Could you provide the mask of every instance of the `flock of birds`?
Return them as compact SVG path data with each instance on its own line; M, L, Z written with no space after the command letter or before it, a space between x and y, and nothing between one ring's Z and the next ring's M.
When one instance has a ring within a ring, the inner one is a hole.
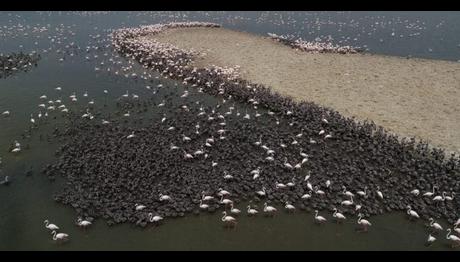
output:
M220 188L216 196L208 195L204 192L199 204L199 209L208 210L210 201L216 201L225 207L221 220L224 225L230 227L235 227L242 211L236 207L229 197L232 193ZM39 97L39 111L30 114L30 122L33 127L37 126L43 118L47 118L51 112L58 111L69 114L69 109L62 98L51 99L45 94ZM355 202L356 197L367 197L367 189L353 193L343 187L343 195L349 198L341 202L341 206L354 206L355 210L359 212L361 205ZM45 228L51 231L52 239L59 242L69 240L69 234L60 232L60 228L47 220L44 220ZM455 196L455 191L449 195L445 192L435 195L435 185L432 191L423 193L422 196L432 198L434 202L438 203L442 201L452 201ZM456 245L460 247L460 239L455 233L460 235L460 218L453 224L453 229L448 228L446 238ZM316 195L326 194L319 185L313 186L309 181L309 174L303 181L310 191L302 196L302 199L308 199ZM433 231L429 234L427 242L432 243L436 241L435 232L444 231L443 227L431 217L429 226ZM290 170L300 169L304 163L308 161L308 155L300 151L301 161L295 164L291 164L286 157L283 166ZM274 151L263 144L262 137L253 143L267 151L266 161L273 161ZM371 222L363 218L362 214L358 213L356 222L361 227L362 231L367 231L372 226ZM273 216L278 212L277 208L265 202L262 212L268 216ZM205 147L212 146L214 139L225 139L224 124L219 134L218 138L211 137L206 140ZM297 181L293 180L287 183L277 182L274 186L278 191L291 187ZM256 216L260 212L256 206L249 204L245 209L248 216ZM337 223L343 221L348 218L336 208L332 216ZM199 149L192 153L184 152L184 159L190 159L205 154L203 150ZM314 221L320 225L329 220L315 210ZM17 141L13 141L10 153L19 154L22 149L21 144ZM407 205L407 214L411 219L415 220L420 218L416 211ZM78 218L76 225L85 229L91 226L92 222ZM164 218L149 212L149 222L160 223ZM261 113L256 112L252 117L248 112L244 113L236 113L245 120L249 120L253 117L259 117ZM292 203L286 202L283 208L288 212L295 212L296 208ZM88 110L80 117L92 120L96 117ZM321 129L318 133L324 139L330 139L332 135ZM251 171L254 180L261 176L261 170L258 168ZM138 99L139 95L127 92L120 97ZM162 194L158 196L160 201L171 201L171 196ZM95 105L95 100L89 98L88 91L82 95L89 100L87 105ZM79 101L75 91L69 97L70 103ZM267 196L265 187L255 193L261 197ZM133 208L137 211L141 211L147 207L137 203ZM1 117L11 117L11 112L6 110L1 113ZM0 185L8 185L10 181L7 175L4 180L0 181ZM421 194L420 190L415 189L408 193L417 196ZM124 72L126 76L138 76L134 74L128 74L126 70L116 71L116 74ZM227 180L233 179L230 174L224 173L223 178ZM376 193L380 199L384 199L383 193L377 189ZM132 139L136 137L135 133L127 134L126 139ZM177 146L171 143L171 150L179 150ZM106 119L99 119L104 124L111 124ZM182 134L184 141L190 140L188 136ZM296 145L297 140L293 137L291 145ZM63 91L61 87L54 88L59 93ZM324 184L327 189L330 185L330 180ZM157 105L160 107L165 105L163 101ZM129 111L122 116L130 117ZM189 93L185 92L182 97L187 97ZM73 45L65 45L71 50ZM280 147L288 146L281 142ZM58 49L58 53L67 51ZM104 94L108 94L108 90L104 90ZM57 43L61 44L60 40L55 40ZM198 125L195 132L199 132ZM212 161L211 165L218 165ZM327 123L327 118L322 119ZM92 59L88 55L87 60ZM101 70L97 66L96 71ZM316 143L312 139L310 143ZM117 62L112 60L113 65ZM164 116L162 122L166 120ZM89 47L87 51L93 48ZM162 84L157 86L161 88Z

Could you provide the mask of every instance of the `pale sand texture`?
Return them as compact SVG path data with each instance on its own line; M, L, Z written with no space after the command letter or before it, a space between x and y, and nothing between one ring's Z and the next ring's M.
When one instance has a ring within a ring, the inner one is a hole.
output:
M240 65L242 78L265 85L282 94L290 96L298 100L306 100L335 109L346 116L354 116L359 120L369 119L391 131L403 136L415 137L427 140L434 146L440 146L454 152L460 152L460 63L436 60L416 59L408 59L397 57L363 54L342 55L338 54L311 54L295 50L268 38L221 28L186 28L182 29L171 29L153 37L159 41L170 43L180 48L192 49L205 54L195 61L195 66L202 67L212 64L222 66Z

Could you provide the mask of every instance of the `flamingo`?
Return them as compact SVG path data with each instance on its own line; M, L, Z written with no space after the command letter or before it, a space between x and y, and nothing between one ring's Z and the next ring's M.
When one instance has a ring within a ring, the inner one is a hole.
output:
M82 220L82 218L78 218L77 222L75 223L80 227L81 227L85 229L91 225L93 224L91 222L86 220Z
M182 150L184 151L184 158L187 159L193 159L193 156L185 151L186 150Z
M146 206L144 205L139 204L135 204L135 209L136 211L140 211L146 208Z
M435 240L436 242L436 238L434 237L433 237L430 233L427 240L427 243L428 245L434 242Z
M325 195L325 192L319 189L319 186L315 186L314 188L314 192L317 194L321 195Z
M354 194L349 191L347 191L345 186L342 186L343 190L343 192L342 193L349 197L354 197Z
M420 218L417 212L413 210L412 210L410 205L408 205L407 208L407 210L408 208L407 213L410 217L417 218L417 219Z
M45 227L46 228L52 230L59 230L59 227L54 224L50 224L48 220L46 220L44 221Z
M158 215L155 215L154 217L153 213L148 213L149 220L150 222L154 222L156 223L162 221L160 220L164 220L162 219L164 218Z
M231 213L235 215L237 215L241 213L241 211L239 209L235 208L234 207L233 203L231 203L230 206L231 207L230 212Z
M364 191L358 191L357 194L363 197L366 197L367 195L367 188L369 187L365 186Z
M338 212L337 208L334 208L334 210L333 217L337 219L337 222L341 220L345 220L346 218L342 213Z
M305 193L305 194L301 196L301 199L307 199L311 198L312 192L310 189L309 193Z
M430 220L430 227L431 227L437 230L442 231L443 229L441 225L435 222L433 218L428 219Z
M275 186L277 190L278 189L283 189L287 187L285 184L276 182Z
M159 201L171 201L171 197L168 195L164 195L160 193L159 196Z
M414 196L418 196L420 193L421 192L417 189L415 189L410 192L410 193L414 195Z
M200 200L200 204L199 205L200 209L208 209L209 207L209 205L207 204L203 204L203 202L202 204L203 200Z
M287 158L285 158L284 163L284 167L285 167L291 170L293 169L293 166L289 163L287 162Z
M258 211L256 209L252 209L250 205L248 205L247 208L247 214L250 215L254 215L258 214Z
M231 216L228 216L225 210L222 214L224 214L224 215L221 219L221 221L227 224L227 225L231 225L233 226L237 224L235 223L237 223L235 218Z
M268 205L265 201L264 206L264 210L263 208L264 213L269 214L271 214L273 216L276 211L277 213L277 209L276 208L272 206L268 206Z
M441 202L445 200L445 193L447 192L442 192L442 196L439 195L434 197L433 200L434 201L438 202L437 203Z
M445 200L452 201L453 200L455 196L455 192L453 192L452 191L451 196L445 196Z
M358 219L357 223L362 226L364 231L367 231L368 230L368 226L372 226L372 225L368 220L364 219L362 219L362 215L360 212L358 215Z
M229 199L224 199L224 195L222 195L219 203L222 204L229 205L233 203L233 201Z
M65 233L57 233L57 232L53 230L51 234L53 235L53 240L56 241L64 241L68 240L69 235Z
M257 191L256 194L262 197L265 196L266 196L265 186L264 188L263 186L261 191Z
M205 195L204 190L202 193L202 200L207 201L213 200L215 198L213 196Z
M125 138L129 139L136 137L135 136L134 131L132 131L132 133Z
M454 228L454 232L455 230L457 234L460 234L460 228L458 228L458 225L455 225Z
M432 192L426 192L422 195L425 196L430 197L434 195L435 191L436 188L437 190L437 186L435 185L433 185L433 187Z
M315 217L314 217L316 222L319 224L323 223L327 221L327 219L322 216L320 216L318 215L319 211L317 210L315 210Z
M379 197L379 198L383 200L384 197L382 191L381 193L380 188L381 187L377 186L377 191L376 192Z
M222 177L226 180L230 180L233 179L233 176L227 173L229 172L225 171L224 172L224 176Z
M353 196L349 197L352 199L350 200L346 200L341 202L341 205L348 206L350 206L354 204L353 200Z
M451 235L451 229L449 228L448 227L447 232L448 232L446 236L446 239L449 240L453 241L453 242L458 244L459 246L460 244L460 238L454 235ZM453 247L454 247L453 243L452 246Z
M220 196L229 196L230 194L231 193L227 191L222 189L223 188L219 188L218 191L217 195Z
M285 203L285 208L288 212L292 212L295 211L295 207L291 204L288 202Z

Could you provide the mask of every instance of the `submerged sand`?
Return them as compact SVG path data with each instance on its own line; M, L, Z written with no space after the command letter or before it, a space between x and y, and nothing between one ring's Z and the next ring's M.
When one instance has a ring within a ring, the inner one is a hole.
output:
M268 38L222 28L182 28L168 30L152 37L161 42L170 43L180 48L192 49L203 54L195 60L195 66L202 67L212 65L229 66L239 65L242 78L270 87L281 94L290 96L297 100L313 101L318 104L332 108L349 117L353 116L360 120L369 119L391 131L403 136L414 137L429 141L432 145L443 147L449 151L460 152L460 63L455 62L364 54L315 54L298 51Z

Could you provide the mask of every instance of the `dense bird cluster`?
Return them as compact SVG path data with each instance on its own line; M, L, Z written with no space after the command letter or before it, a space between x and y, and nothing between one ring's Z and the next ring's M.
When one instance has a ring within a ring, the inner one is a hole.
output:
M41 57L35 51L30 54L26 54L21 52L19 53L13 53L5 55L6 54L0 54L0 78L6 78L13 75L18 72L26 72L35 66L36 67Z
M288 38L289 37L277 35L273 33L268 33L269 37L274 40L283 44L302 51L313 53L330 53L349 54L353 54L358 53L364 51L361 49L356 47L335 45L329 42L323 42L317 41L311 42L300 39L293 40Z
M148 34L148 30L124 29L112 34L115 48L125 56L136 59L145 67L159 71L163 76L179 80L194 88L159 101L157 92L146 98L124 96L118 103L120 117L106 117L101 123L91 119L99 117L97 113L84 113L93 117L82 117L69 113L71 123L62 135L69 136L70 141L60 149L58 161L43 170L51 178L61 175L67 179L66 187L56 195L56 200L75 208L80 217L104 217L109 224L129 222L144 226L149 222L158 222L165 217L175 217L202 210L213 211L224 206L230 212L242 201L263 201L268 212L270 202L284 205L289 211L294 209L335 211L335 217L361 213L360 222L365 226L368 221L361 218L393 211L406 211L411 218L415 213L419 218L442 217L453 223L457 217L460 201L454 196L460 187L460 160L455 155L448 157L442 149L430 148L427 143L417 142L413 139L402 139L369 122L360 123L342 116L338 112L307 102L296 102L290 98L272 92L269 88L248 82L227 71L217 68L195 68L188 65L192 57L183 51L171 46L159 45L137 37ZM150 110L154 116L145 126L125 125L123 119L134 117L141 121ZM206 93L216 96L219 100L216 105L207 104L197 97L198 93ZM223 222L235 222L225 213ZM152 26L154 32L161 26Z

